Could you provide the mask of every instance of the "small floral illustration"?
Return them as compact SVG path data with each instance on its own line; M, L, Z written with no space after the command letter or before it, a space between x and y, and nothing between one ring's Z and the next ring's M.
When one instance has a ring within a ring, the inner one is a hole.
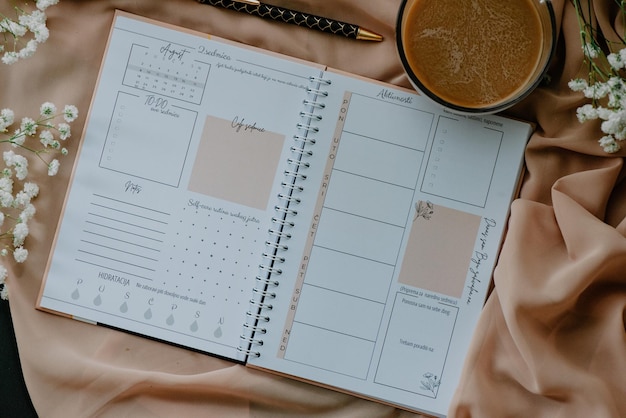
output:
M436 397L437 390L441 383L441 379L432 373L428 372L422 376L427 380L421 380L421 389L430 391Z
M415 204L416 211L414 221L421 217L427 220L430 220L434 212L434 206L432 202L424 201L420 201Z

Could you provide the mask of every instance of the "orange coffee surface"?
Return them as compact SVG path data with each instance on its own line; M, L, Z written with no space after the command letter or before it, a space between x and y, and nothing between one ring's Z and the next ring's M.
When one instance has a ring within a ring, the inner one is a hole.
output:
M443 99L454 104L471 108L496 104L516 93L529 79L536 67L541 53L542 29L538 12L529 0L417 0L409 11L404 31L406 55L411 67L424 86Z

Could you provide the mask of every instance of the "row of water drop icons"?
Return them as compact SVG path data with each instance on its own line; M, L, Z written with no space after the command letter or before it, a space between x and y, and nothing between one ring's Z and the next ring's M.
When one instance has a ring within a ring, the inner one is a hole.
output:
M217 321L217 326L212 334L216 338L221 338L223 334L222 325L224 325L224 317L220 317ZM152 306L154 302L154 298L150 298L148 301L148 307L144 313L143 316L145 320L150 321L153 317ZM100 291L92 301L93 305L97 307L101 306L103 302L102 293L106 289L102 285L99 289ZM169 326L173 326L176 321L173 312L166 318L165 323ZM199 329L199 324L195 318L189 327L190 331L196 333ZM119 311L124 314L128 312L129 308L127 301L125 300L119 307ZM71 296L73 300L78 300L81 296L78 287L72 292ZM172 303L172 311L177 310L177 305Z

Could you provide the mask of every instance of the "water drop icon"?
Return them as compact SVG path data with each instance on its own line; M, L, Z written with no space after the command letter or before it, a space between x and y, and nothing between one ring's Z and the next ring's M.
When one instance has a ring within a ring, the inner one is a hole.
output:
M197 321L195 321L191 324L190 329L193 332L197 332L199 328Z
M223 328L219 327L214 331L214 336L217 338L221 338L223 334L222 329Z
M152 312L150 308L149 308L145 311L144 316L144 318L148 320L152 318Z
M126 302L124 302L120 307L120 312L125 313L128 311L128 306Z
M170 314L170 315L166 320L167 325L173 325L175 321L174 318L173 314Z
M79 299L80 295L79 290L77 289L75 289L72 293L71 295L72 299L76 300Z
M99 306L102 304L102 299L100 295L98 295L93 301L94 305Z

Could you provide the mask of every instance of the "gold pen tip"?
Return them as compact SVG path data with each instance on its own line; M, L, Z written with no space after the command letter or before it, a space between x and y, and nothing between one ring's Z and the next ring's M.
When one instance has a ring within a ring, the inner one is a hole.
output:
M261 4L259 0L233 0L237 3L243 3L245 4L257 6Z
M382 41L383 39L382 35L376 33L369 30L363 28L359 28L357 32L356 40L377 41Z

